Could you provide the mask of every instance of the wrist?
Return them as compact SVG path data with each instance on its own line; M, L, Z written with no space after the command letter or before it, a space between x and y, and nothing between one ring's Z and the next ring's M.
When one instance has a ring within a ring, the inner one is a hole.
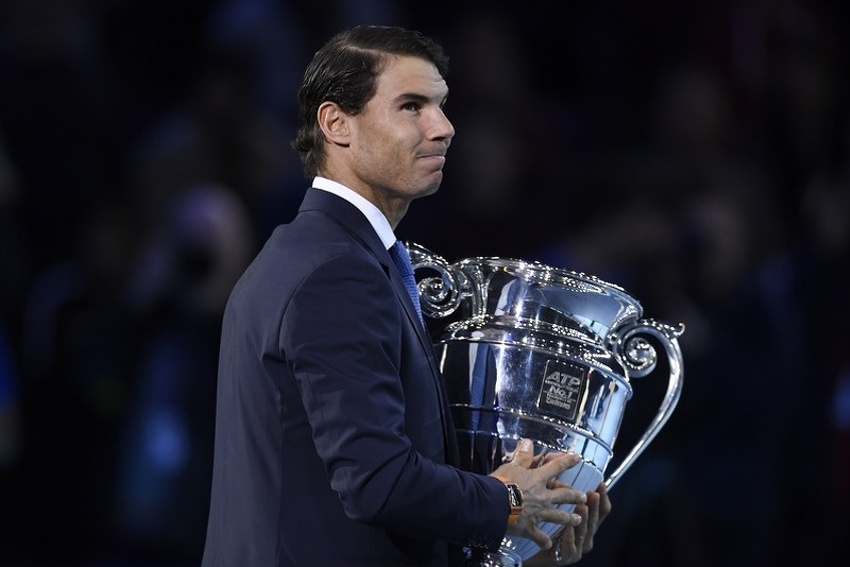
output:
M508 492L509 511L508 520L508 526L512 526L519 518L522 512L524 503L524 498L521 490L517 484L511 482L506 478L496 475L491 475L495 478L501 481L505 486Z

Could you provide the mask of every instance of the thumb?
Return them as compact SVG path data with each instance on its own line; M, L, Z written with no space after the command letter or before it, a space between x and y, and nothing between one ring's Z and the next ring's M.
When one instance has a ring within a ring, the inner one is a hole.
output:
M533 447L533 442L529 439L520 439L515 449L511 456L510 461L512 463L526 468L530 468L534 460Z

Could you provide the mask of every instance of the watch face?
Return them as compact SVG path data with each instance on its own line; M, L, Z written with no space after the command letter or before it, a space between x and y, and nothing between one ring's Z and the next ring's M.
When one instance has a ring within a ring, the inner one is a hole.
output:
M509 484L507 487L509 492L509 496L512 508L517 508L522 507L523 503L523 499L522 494L520 490L517 485L513 484Z

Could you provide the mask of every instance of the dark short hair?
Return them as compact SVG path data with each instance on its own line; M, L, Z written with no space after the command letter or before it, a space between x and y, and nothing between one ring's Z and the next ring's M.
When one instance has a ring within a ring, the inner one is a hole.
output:
M299 112L302 124L292 145L301 158L304 174L308 177L315 176L323 166L325 157L324 144L325 140L317 120L318 107L324 102L329 101L338 104L343 111L351 115L358 114L375 94L377 80L389 56L412 56L421 58L433 63L442 77L446 77L448 70L448 60L441 46L420 32L393 26L362 25L339 33L329 40L315 55L306 69L298 95Z

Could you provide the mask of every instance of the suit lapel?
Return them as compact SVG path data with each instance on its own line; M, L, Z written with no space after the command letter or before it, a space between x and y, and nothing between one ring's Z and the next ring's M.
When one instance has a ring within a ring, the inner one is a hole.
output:
M388 252L366 217L352 204L338 196L315 188L308 188L299 210L314 209L329 214L350 230L355 237L372 253L390 275L390 279L396 294L404 309L423 349L427 353L432 376L435 386L441 392L441 397L445 398L445 394L440 371L434 356L433 344L425 326L419 318L408 295L403 281ZM444 411L444 422L447 417Z

